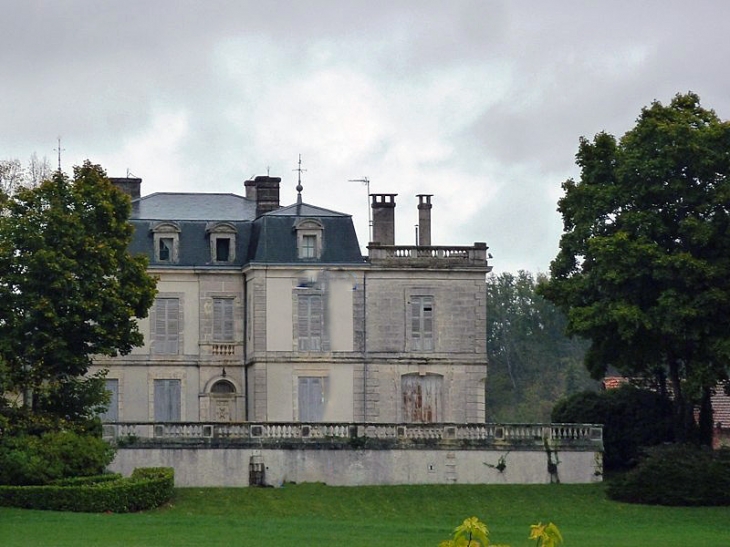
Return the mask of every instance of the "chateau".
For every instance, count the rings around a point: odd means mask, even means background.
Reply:
[[[280,178],[259,176],[245,182],[245,195],[210,193],[157,193],[141,196],[141,178],[111,178],[112,182],[132,198],[131,222],[135,229],[130,251],[148,256],[150,273],[158,278],[158,293],[148,319],[139,320],[146,344],[124,357],[98,359],[96,367],[108,369],[107,386],[113,397],[105,419],[110,422],[181,422],[476,423],[485,421],[486,341],[486,301],[487,247],[484,242],[466,246],[435,246],[431,244],[431,195],[423,194],[414,199],[413,215],[419,219],[418,246],[396,246],[394,235],[396,194],[371,194],[372,238],[363,257],[350,215],[303,202],[300,185],[296,204],[279,205]]]

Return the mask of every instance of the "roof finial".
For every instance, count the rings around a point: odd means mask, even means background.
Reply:
[[[306,172],[306,170],[301,167],[302,163],[301,154],[299,154],[298,167],[297,169],[294,169],[294,171],[298,171],[298,184],[296,187],[298,194],[297,199],[297,203],[302,204],[302,198],[301,193],[303,189],[301,182],[301,176],[302,172]]]

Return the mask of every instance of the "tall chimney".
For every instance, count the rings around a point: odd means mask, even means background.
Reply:
[[[418,209],[419,226],[418,237],[418,246],[431,246],[431,211],[432,207],[431,200],[432,194],[420,194],[416,196],[419,198]]]
[[[245,181],[246,194],[246,198],[256,200],[256,215],[257,217],[267,212],[275,210],[280,207],[280,187],[281,177],[258,176],[251,180]]]
[[[130,197],[132,204],[131,218],[136,218],[139,213],[139,199],[141,196],[141,184],[142,180],[141,178],[119,177],[109,177],[110,182],[118,189]]]
[[[395,245],[394,228],[394,221],[395,197],[398,194],[371,194],[372,201],[371,206],[373,217],[373,243],[384,245]]]

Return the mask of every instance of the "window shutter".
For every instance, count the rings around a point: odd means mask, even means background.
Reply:
[[[181,381],[173,379],[161,379],[159,380],[154,380],[154,421],[163,422],[180,421],[181,411]]]

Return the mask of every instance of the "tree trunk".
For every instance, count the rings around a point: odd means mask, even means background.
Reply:
[[[703,387],[699,416],[699,441],[701,445],[712,447],[713,438],[713,411],[711,401],[711,388]]]

